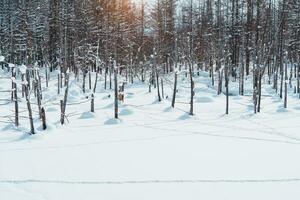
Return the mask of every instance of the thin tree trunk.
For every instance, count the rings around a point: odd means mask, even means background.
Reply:
[[[160,103],[162,99],[161,98],[160,92],[159,81],[159,76],[157,66],[156,66],[155,70],[156,68],[156,76],[157,90],[158,96],[158,100]]]
[[[175,74],[174,87],[173,92],[172,105],[173,109],[175,107],[175,103],[177,90],[177,77],[178,75],[176,71]]]
[[[84,94],[86,91],[85,84],[86,86],[86,72],[84,72],[83,77],[83,83],[82,88]]]
[[[281,75],[280,90],[280,97],[282,100],[283,96],[283,89],[284,75],[284,71],[283,66],[282,66],[281,67]],[[282,63],[281,63],[281,65],[284,65]]]
[[[25,86],[26,85],[22,84],[22,98],[26,97],[25,96]],[[25,80],[25,74],[22,74],[21,77],[23,83]]]
[[[222,92],[223,80],[223,69],[220,71],[219,69],[218,74],[219,78],[218,87],[218,94],[219,96]]]
[[[16,81],[16,74],[14,71],[13,75],[14,79],[13,84],[13,100],[15,104],[15,126],[18,127],[19,125],[19,108],[18,104],[17,89],[17,85],[15,81]]]
[[[285,75],[285,84],[284,82],[285,87],[284,102],[284,108],[287,108],[287,100],[288,86],[288,75],[287,64],[288,66],[287,62],[287,58],[286,57],[285,66],[285,71],[284,69],[285,73],[284,71]]]
[[[90,91],[92,87],[91,84],[92,86],[91,76],[91,72],[89,70],[89,89]]]
[[[300,94],[300,64],[298,64],[297,69],[297,93]]]
[[[96,91],[98,79],[98,72],[96,72],[95,83],[94,84],[93,93],[97,92]]]
[[[242,60],[241,68],[240,79],[240,95],[244,96],[242,95],[244,95],[244,78],[245,74],[244,63],[243,57]]]
[[[15,70],[17,70],[13,67],[11,70],[11,79],[12,77],[11,82],[11,100],[13,103],[14,97],[14,81],[16,81],[12,79],[15,78],[14,73]]]
[[[109,79],[110,91],[112,88],[112,71],[113,70],[109,69]]]
[[[190,115],[194,115],[194,94],[195,96],[194,88],[194,84],[195,86],[193,79],[193,71],[191,62],[189,60],[188,64],[189,62],[189,67],[190,83],[191,94],[190,105]]]
[[[258,99],[257,101],[258,92],[256,86],[253,91],[253,97],[254,111],[255,115],[257,112],[257,107]]]
[[[25,86],[25,93],[27,105],[28,112],[30,125],[30,134],[35,134],[35,131],[33,121],[32,111],[31,106],[29,94],[29,87],[27,83]]]
[[[212,58],[210,58],[210,67],[211,79],[211,83],[213,87],[214,85],[214,70]]]
[[[106,91],[107,87],[107,80],[108,68],[106,68],[105,71],[105,77],[104,88]]]
[[[149,91],[148,89],[149,93],[151,93],[152,81],[152,74],[150,74],[149,81]]]
[[[94,105],[94,94],[91,94],[91,112],[95,112]]]
[[[46,115],[44,107],[41,108],[41,112],[42,126],[43,130],[46,130],[47,129],[46,120]]]
[[[37,101],[39,113],[40,120],[42,118],[41,107],[41,96],[39,87],[37,87],[37,97],[36,95],[37,99]],[[38,82],[35,83],[38,84]]]
[[[115,119],[118,119],[118,86],[117,73],[117,69],[114,69],[114,88],[115,92],[114,90],[115,94],[114,105],[114,109]]]
[[[226,113],[228,116],[229,112],[229,74],[228,67],[226,67],[225,72],[225,79],[226,95]]]
[[[162,99],[164,99],[164,86],[163,79],[161,79],[161,83],[162,93]]]
[[[49,81],[48,75],[49,77],[48,73],[48,69],[46,66],[45,71],[46,85],[47,89],[49,85],[48,81]]]
[[[260,112],[261,108],[261,98],[262,90],[261,92],[262,88],[262,74],[261,70],[259,70],[258,79],[258,99],[257,112],[261,113]]]
[[[60,94],[60,75],[58,73],[58,80],[57,89],[57,93]]]
[[[61,121],[60,119],[62,126],[65,122],[65,117],[67,101],[68,94],[69,84],[69,73],[66,73],[66,87],[65,91],[64,98],[61,103]]]

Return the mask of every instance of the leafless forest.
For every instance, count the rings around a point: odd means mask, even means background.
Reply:
[[[190,114],[194,115],[194,90],[195,84],[194,77],[199,76],[200,71],[209,72],[211,79],[211,85],[217,87],[217,94],[226,94],[226,115],[230,112],[229,101],[231,82],[238,82],[240,95],[244,95],[245,80],[251,77],[253,81],[253,113],[260,112],[262,79],[267,78],[268,82],[283,100],[285,109],[288,105],[288,89],[292,89],[300,95],[300,2],[296,0],[189,0],[185,1],[169,0],[144,1],[116,0],[87,0],[83,1],[63,0],[0,0],[0,53],[2,57],[1,68],[11,72],[12,79],[19,79],[23,81],[21,96],[26,99],[33,133],[34,132],[29,93],[33,87],[39,108],[39,115],[42,120],[45,115],[45,111],[41,105],[42,97],[41,79],[46,80],[46,87],[53,71],[58,71],[57,83],[57,94],[64,93],[64,97],[61,101],[61,123],[64,124],[68,90],[69,76],[70,71],[76,77],[82,77],[82,89],[84,93],[87,89],[95,91],[97,86],[98,74],[105,76],[105,89],[115,89],[115,118],[118,118],[118,102],[124,100],[123,92],[125,83],[119,89],[118,74],[126,78],[126,83],[143,82],[149,83],[149,93],[153,85],[156,89],[159,102],[164,98],[162,77],[171,74],[174,79],[174,91],[172,97],[172,107],[175,107],[175,102],[177,90],[177,77],[182,74],[190,79]],[[17,84],[12,80],[11,99],[15,101],[15,125],[18,125],[18,97]],[[94,111],[94,93],[91,97],[91,111]],[[91,73],[96,73],[95,82],[91,77]],[[37,69],[43,69],[42,77]]]

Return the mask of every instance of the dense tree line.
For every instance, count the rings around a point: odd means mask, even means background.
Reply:
[[[158,56],[157,63],[170,65],[184,56],[190,56],[194,64],[208,68],[214,66],[218,71],[227,59],[230,73],[235,76],[239,73],[242,62],[246,76],[250,74],[251,64],[257,66],[273,61],[280,65],[286,53],[289,61],[297,61],[299,46],[299,11],[300,3],[296,0],[191,0],[186,1],[170,0],[158,0],[152,5],[148,5],[145,12],[145,0],[135,4],[130,0],[87,0],[83,1],[61,0],[1,0],[0,17],[0,42],[1,53],[6,57],[8,62],[29,65],[38,62],[51,65],[54,69],[58,66],[75,67],[81,67],[87,63],[94,62],[97,56],[107,62],[110,56],[115,56],[117,63],[128,64],[132,60],[138,64],[146,59],[155,52]],[[171,66],[167,66],[166,70],[170,70]]]
[[[267,76],[268,81],[284,100],[284,107],[287,107],[287,95],[288,87],[294,87],[295,92],[299,93],[300,49],[300,2],[295,0],[206,0],[193,0],[177,2],[170,0],[161,1],[157,0],[156,17],[156,24],[162,26],[157,26],[157,33],[158,41],[164,40],[163,45],[171,44],[163,49],[170,49],[172,52],[160,52],[162,57],[170,55],[176,66],[179,63],[187,68],[191,64],[192,76],[201,69],[210,72],[212,83],[212,87],[218,81],[218,93],[222,93],[223,83],[224,79],[227,98],[227,104],[226,113],[228,113],[228,107],[229,85],[231,81],[239,82],[239,91],[240,95],[244,95],[244,82],[250,74],[253,79],[253,92],[254,112],[260,112],[262,79]],[[168,9],[173,5],[177,5],[177,11],[169,12]],[[174,23],[176,27],[173,32],[168,29],[170,23]],[[291,81],[293,77],[297,80],[297,84],[292,86]],[[159,2],[164,2],[168,5],[167,7],[159,6]],[[162,60],[161,65],[168,64],[167,61]],[[170,18],[170,12],[174,15]],[[169,19],[176,19],[175,22]],[[159,16],[164,16],[164,18],[159,18]]]
[[[69,68],[73,69],[83,67],[88,64],[95,64],[95,58],[98,57],[106,63],[111,55],[117,58],[118,63],[128,63],[131,55],[132,57],[138,54],[136,47],[142,46],[142,40],[144,40],[143,16],[141,8],[134,4],[129,0],[88,0],[84,1],[62,0],[1,0],[0,17],[0,42],[1,54],[7,58],[7,62],[11,63],[31,65],[37,62],[42,66],[49,65],[51,70],[60,67],[64,69]]]

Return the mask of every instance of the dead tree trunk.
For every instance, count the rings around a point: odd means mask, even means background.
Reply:
[[[46,66],[45,71],[46,85],[47,89],[48,87],[49,84],[48,83],[49,80],[48,75],[48,68]]]
[[[30,134],[35,134],[33,119],[32,113],[31,102],[30,104],[29,88],[28,84],[29,83],[25,84],[25,94],[27,106],[29,118],[30,126]]]
[[[98,80],[98,72],[96,72],[95,83],[94,84],[93,93],[97,92],[96,91]]]
[[[258,99],[257,101],[258,97],[257,99],[258,94],[257,87],[255,87],[253,91],[253,97],[254,111],[255,115],[257,112],[257,107]]]
[[[211,83],[213,87],[214,85],[214,72],[213,61],[211,57],[210,56],[210,61],[209,59],[210,64],[210,68],[211,78]]]
[[[175,103],[177,90],[177,77],[178,75],[176,71],[175,74],[174,87],[173,92],[172,105],[173,109],[175,107]]]
[[[22,84],[22,98],[26,97],[25,96],[25,86],[26,85]],[[25,74],[22,74],[21,77],[23,83],[25,80]]]
[[[245,74],[244,61],[243,57],[242,55],[242,60],[240,74],[240,88],[239,92],[240,90],[240,95],[242,95],[243,97],[244,93],[244,78]]]
[[[37,94],[36,99],[37,97],[37,101],[39,113],[40,120],[42,118],[41,107],[41,93],[39,87],[37,87]],[[39,82],[34,83],[37,85],[38,83]]]
[[[86,91],[85,87],[86,83],[86,72],[84,69],[83,76],[83,83],[82,88],[84,94]]]
[[[164,86],[163,79],[161,79],[161,83],[162,93],[162,99],[164,99]]]
[[[39,116],[40,120],[42,118],[41,113],[41,89],[40,82],[41,80],[39,76],[38,69],[36,69],[34,70],[35,76],[35,78],[33,82],[34,87],[37,101]]]
[[[107,79],[108,69],[106,66],[105,71],[105,77],[104,88],[106,91],[107,87]]]
[[[35,76],[33,81],[32,79],[32,85],[34,93],[35,98],[37,95],[37,81],[35,80]]]
[[[218,71],[219,80],[218,85],[218,94],[219,96],[222,92],[223,80],[223,69],[219,70]]]
[[[280,97],[282,100],[283,96],[283,89],[284,75],[284,71],[283,62],[281,62],[281,67],[280,72],[281,76],[280,89]]]
[[[97,84],[98,80],[98,72],[96,72],[95,83],[94,82],[93,94],[91,96],[91,112],[94,112],[95,111],[94,107],[94,103],[95,95],[94,95],[96,91]]]
[[[154,57],[154,67],[153,72],[155,70],[156,80],[157,92],[158,100],[160,103],[161,99],[159,88],[159,78],[158,69],[156,61],[156,57]]]
[[[46,115],[44,107],[41,108],[41,112],[42,126],[43,130],[46,130],[47,129],[46,120]]]
[[[258,80],[258,97],[257,108],[257,112],[261,113],[260,112],[261,108],[261,102],[262,86],[262,73],[261,69],[259,69]]]
[[[144,66],[142,66],[141,79],[143,84],[145,81],[144,70]]]
[[[14,85],[15,83],[14,82],[16,81],[14,75],[15,68],[14,66],[11,70],[11,100],[13,103],[14,97],[13,99],[14,95]]]
[[[300,98],[300,65],[298,62],[297,71],[297,92],[299,95]]]
[[[158,100],[160,103],[162,99],[161,98],[160,92],[159,81],[159,76],[157,66],[155,66],[156,71],[156,75],[157,89],[158,96]]]
[[[114,109],[115,119],[118,119],[118,86],[117,73],[117,69],[114,69],[114,91],[115,95],[113,96],[115,96],[114,103]]]
[[[193,71],[191,61],[189,61],[188,64],[189,64],[189,68],[190,82],[191,95],[190,104],[190,115],[194,115],[194,94],[195,96],[194,87],[195,85],[193,79]]]
[[[67,101],[68,94],[69,84],[69,73],[66,73],[66,87],[65,91],[64,98],[61,102],[61,119],[60,119],[62,126],[65,122],[65,116]]]
[[[109,83],[110,87],[109,87],[111,91],[112,87],[112,69],[109,69]]]
[[[60,74],[58,74],[58,79],[57,90],[57,94],[60,94]]]
[[[60,71],[60,83],[59,81],[60,85],[60,88],[63,88],[63,74],[61,70]]]
[[[226,95],[226,113],[228,116],[229,112],[229,73],[228,66],[226,66],[225,69],[225,79]]]
[[[95,112],[94,105],[94,94],[91,94],[91,112]]]
[[[288,90],[287,92],[288,88],[288,75],[287,64],[288,66],[287,62],[287,58],[286,57],[285,66],[284,72],[285,74],[285,84],[284,82],[285,87],[284,102],[284,108],[287,108],[287,96]]]
[[[91,76],[91,72],[89,70],[89,89],[90,91],[92,87],[91,84],[92,86]]]
[[[30,71],[28,70],[26,70],[26,78],[28,90],[32,89],[31,88],[31,84]],[[25,95],[26,97],[26,94]]]
[[[18,127],[19,125],[19,108],[18,103],[17,90],[16,77],[16,73],[14,68],[13,71],[13,78],[12,76],[13,80],[13,100],[15,104],[15,126]]]
[[[39,73],[39,71],[37,71],[38,85],[40,95],[40,99],[43,99],[42,92],[42,86],[41,77]]]
[[[148,89],[149,93],[151,93],[152,81],[152,74],[150,74],[149,81],[149,91]]]

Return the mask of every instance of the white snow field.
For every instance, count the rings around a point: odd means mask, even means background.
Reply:
[[[89,113],[90,101],[81,91],[81,82],[77,82],[72,75],[70,83],[69,99],[67,107],[68,121],[65,126],[60,125],[59,96],[57,96],[56,73],[52,74],[51,82],[48,89],[43,83],[43,104],[46,110],[48,130],[42,131],[33,94],[31,100],[34,111],[36,135],[28,135],[29,125],[25,101],[20,98],[20,127],[16,129],[10,121],[14,119],[14,104],[10,102],[10,93],[6,91],[12,86],[9,74],[0,71],[0,200],[7,200],[130,200],[293,200],[300,200],[300,100],[290,89],[287,109],[283,109],[283,102],[265,81],[264,85],[261,114],[253,115],[251,88],[250,83],[245,96],[234,95],[230,97],[230,114],[225,116],[225,95],[216,96],[216,88],[211,87],[206,72],[196,79],[195,116],[189,116],[189,82],[181,74],[175,109],[171,108],[172,84],[172,77],[165,78],[165,94],[168,98],[158,103],[156,90],[152,88],[152,93],[148,93],[148,85],[139,83],[125,85],[125,102],[120,104],[120,120],[113,120],[113,98],[107,97],[114,94],[112,90],[103,91],[103,77],[99,81],[95,102],[95,113]]]

